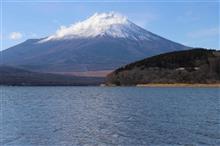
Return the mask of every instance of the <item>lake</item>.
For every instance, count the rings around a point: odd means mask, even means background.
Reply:
[[[0,145],[7,146],[88,146],[115,146],[119,145],[124,146],[178,146],[182,145],[189,146],[220,146],[220,92],[219,88],[195,88],[186,87],[182,88],[158,87],[4,87],[0,87],[1,93],[1,98]]]

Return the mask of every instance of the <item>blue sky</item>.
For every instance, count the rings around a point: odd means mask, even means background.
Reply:
[[[2,34],[1,38],[2,42],[2,49],[6,49],[19,43],[31,38],[42,38],[54,33],[61,25],[68,26],[72,24],[85,19],[97,12],[108,12],[113,11],[118,12],[128,17],[128,19],[139,25],[147,30],[166,38],[182,44],[194,47],[202,47],[220,49],[219,38],[220,33],[219,16],[220,15],[219,8],[219,1],[206,1],[194,2],[190,1],[186,2],[183,1],[177,2],[168,1],[164,2],[131,2],[127,1],[121,2],[113,2],[109,1],[105,2],[70,2],[70,0],[65,2],[43,1],[39,2],[32,1],[27,2],[3,0],[2,7]]]

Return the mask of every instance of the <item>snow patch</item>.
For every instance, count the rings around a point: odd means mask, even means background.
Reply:
[[[151,36],[148,31],[145,30],[136,25],[130,21],[124,16],[118,13],[112,12],[108,13],[96,13],[92,16],[86,20],[69,26],[70,27],[62,26],[57,30],[55,34],[48,37],[40,41],[41,43],[53,40],[71,39],[76,38],[84,38],[100,36],[109,36],[117,38],[126,38],[138,40],[148,40],[153,38],[156,36]]]

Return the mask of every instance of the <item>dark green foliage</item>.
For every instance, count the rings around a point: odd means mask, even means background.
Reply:
[[[184,67],[191,67],[195,66],[195,62],[194,61],[199,59],[200,60],[204,60],[202,61],[208,62],[208,57],[212,57],[214,56],[212,52],[213,52],[213,50],[199,49],[191,49],[193,50],[178,51],[167,53],[151,57],[148,58],[134,63],[129,64],[124,67],[120,68],[115,71],[116,73],[120,71],[121,70],[127,70],[132,69],[135,65],[135,67],[139,67],[144,65],[145,69],[147,67],[149,67],[170,68],[171,69],[179,67],[179,66]]]
[[[117,84],[124,85],[131,85],[149,83],[215,83],[220,82],[220,53],[219,51],[203,49],[202,48],[193,49],[182,51],[177,51],[163,54],[155,56],[129,64],[116,70],[108,76],[108,83],[113,83],[117,82]]]

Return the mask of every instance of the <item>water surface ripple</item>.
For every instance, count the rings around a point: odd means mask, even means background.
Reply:
[[[1,98],[0,145],[7,146],[82,146],[86,145],[91,146],[163,146],[179,146],[183,145],[192,146],[201,146],[205,145],[216,146],[220,146],[220,95],[219,88],[161,88],[157,87],[153,88],[137,87],[0,87],[1,93]]]

